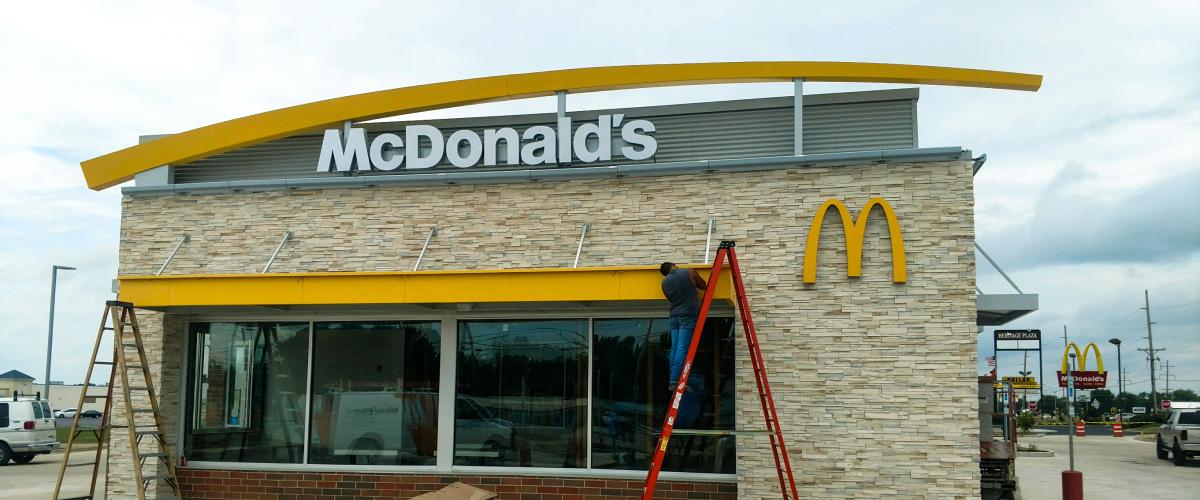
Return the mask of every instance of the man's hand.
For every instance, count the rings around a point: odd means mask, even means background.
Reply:
[[[695,287],[700,290],[706,290],[706,282],[695,269],[689,269],[688,271],[690,280]]]

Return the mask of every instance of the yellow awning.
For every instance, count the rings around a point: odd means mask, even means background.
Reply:
[[[119,299],[146,308],[212,306],[394,304],[617,301],[664,300],[658,266],[624,266],[619,267],[561,268],[394,272],[344,272],[131,276],[120,276]],[[726,270],[719,281],[716,297],[727,300],[732,297],[730,279]],[[680,266],[697,268],[706,279],[710,271],[707,266]]]

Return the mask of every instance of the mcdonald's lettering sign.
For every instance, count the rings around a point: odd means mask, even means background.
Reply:
[[[1079,389],[1100,389],[1106,386],[1107,373],[1104,369],[1103,360],[1098,346],[1094,343],[1088,343],[1081,353],[1078,345],[1071,341],[1064,350],[1061,367],[1057,373],[1060,387],[1068,387],[1067,374],[1074,376],[1074,388]],[[1078,370],[1070,371],[1068,358],[1072,349],[1079,360]],[[1095,352],[1097,370],[1087,370],[1089,350]]]
[[[893,283],[905,283],[907,279],[904,244],[897,218],[892,208],[885,199],[876,197],[869,199],[855,219],[843,202],[837,199],[829,199],[820,206],[814,215],[807,239],[804,256],[802,279],[804,283],[812,284],[816,282],[816,270],[820,233],[824,217],[831,208],[836,210],[840,216],[846,241],[847,267],[847,277],[861,277],[863,245],[869,216],[873,208],[879,207],[884,214],[889,231],[892,257]]]

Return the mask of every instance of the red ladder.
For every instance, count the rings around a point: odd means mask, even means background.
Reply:
[[[644,487],[642,500],[652,500],[668,445],[704,327],[724,264],[727,256],[739,312],[741,318],[766,425],[766,431],[769,436],[780,486],[781,498],[792,500],[798,499],[796,486],[763,362],[735,249],[735,241],[721,241],[715,258],[685,362],[663,424],[662,431]]]

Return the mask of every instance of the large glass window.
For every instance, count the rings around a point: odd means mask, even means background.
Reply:
[[[327,464],[430,465],[435,464],[440,348],[440,321],[386,321],[382,322],[314,322],[313,396],[309,462]]]
[[[592,468],[647,470],[671,394],[668,382],[667,351],[670,345],[668,323],[665,319],[595,319],[593,335],[594,362],[593,385]],[[734,430],[734,343],[732,318],[709,318],[706,322],[689,380],[689,389],[681,403],[676,425],[677,429]],[[731,436],[701,436],[677,434],[673,435],[663,470],[714,473],[735,473],[735,439]]]
[[[304,417],[308,355],[308,323],[247,322],[243,323],[193,323],[190,327],[194,353],[192,427],[184,452],[191,460],[244,462],[297,463],[302,462]]]
[[[454,463],[464,465],[580,468],[586,466],[586,440],[588,320],[573,320],[539,320],[459,321],[458,326],[458,355]]]

